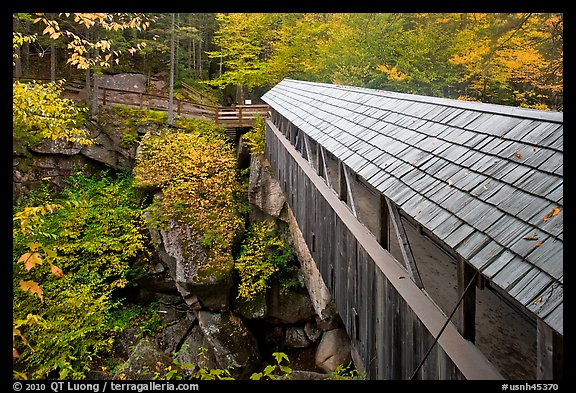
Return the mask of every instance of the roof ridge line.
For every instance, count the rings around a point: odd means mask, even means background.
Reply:
[[[284,80],[300,83],[317,85],[328,88],[343,90],[355,90],[361,92],[409,101],[428,103],[449,107],[471,110],[479,112],[498,114],[514,117],[541,120],[563,124],[563,112],[557,112],[510,106],[498,104],[461,100],[449,98],[422,95],[397,92],[379,89],[327,83],[303,81],[294,79],[285,78]]]

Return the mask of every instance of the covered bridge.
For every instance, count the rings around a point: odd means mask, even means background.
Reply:
[[[563,114],[559,113],[345,86],[285,79],[261,97],[271,108],[271,124],[277,127],[374,236],[385,250],[389,250],[394,231],[401,250],[400,263],[417,286],[433,299],[441,296],[423,285],[422,268],[414,257],[401,222],[410,223],[451,257],[455,264],[458,290],[453,302],[459,308],[455,318],[461,336],[474,343],[476,334],[476,291],[468,288],[488,289],[533,324],[536,344],[535,375],[538,379],[562,378],[563,308]],[[372,192],[371,205],[367,207],[361,200],[358,184]],[[348,314],[346,307],[335,295],[336,307]],[[347,325],[350,336],[354,335],[354,318]],[[371,359],[363,359],[364,366],[368,372]],[[451,307],[443,307],[447,317],[451,317]],[[329,280],[328,273],[323,272],[324,280]],[[334,295],[334,287],[327,283]]]

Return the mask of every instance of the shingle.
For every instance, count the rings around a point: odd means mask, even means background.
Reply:
[[[531,269],[531,265],[520,258],[519,257],[515,257],[506,264],[503,269],[498,272],[492,279],[494,283],[503,289],[507,291],[523,278]]]
[[[535,248],[526,258],[529,262],[535,265],[553,277],[557,279],[563,274],[563,242],[552,238],[547,238],[540,246]]]
[[[563,286],[557,282],[553,282],[545,289],[539,294],[528,304],[527,303],[527,308],[542,318],[544,318],[550,314],[557,306],[563,302]]]
[[[263,99],[282,115],[325,147],[327,151],[343,161],[376,188],[401,206],[404,212],[433,233],[479,270],[496,285],[501,287],[557,330],[562,331],[563,239],[563,134],[562,114],[478,103],[412,96],[406,94],[297,81],[285,80],[264,95]],[[560,214],[550,217],[551,209],[559,209]]]
[[[478,252],[488,244],[490,243],[491,239],[482,233],[477,231],[472,233],[469,237],[457,245],[456,250],[464,259],[469,260]]]
[[[475,231],[475,229],[469,225],[464,222],[460,220],[461,225],[454,229],[444,240],[444,241],[449,247],[454,248]]]
[[[495,241],[491,241],[481,249],[470,259],[470,263],[478,269],[482,270],[489,265],[499,257],[505,249]]]
[[[555,330],[561,335],[563,335],[563,303],[561,303],[545,317],[544,322]]]
[[[489,279],[490,279],[499,272],[510,263],[514,259],[518,257],[515,254],[507,250],[504,250],[493,260],[487,265],[484,265],[481,269],[483,275]]]
[[[562,128],[562,124],[541,122],[537,124],[537,126],[528,132],[522,139],[523,141],[539,145],[547,145],[544,143],[550,136],[557,135],[557,131]]]
[[[509,294],[516,299],[523,305],[527,305],[540,294],[543,289],[553,282],[552,278],[537,268],[533,268],[509,290]]]

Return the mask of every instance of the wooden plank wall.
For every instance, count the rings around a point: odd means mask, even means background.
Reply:
[[[281,142],[268,123],[266,134],[266,155],[285,194],[319,270],[334,299],[337,310],[342,318],[353,345],[364,362],[363,367],[369,379],[409,379],[434,341],[434,337],[419,319],[346,225]],[[438,342],[416,375],[416,379],[449,380],[465,378]]]

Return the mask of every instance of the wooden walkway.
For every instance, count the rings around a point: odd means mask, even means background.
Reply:
[[[265,118],[269,118],[269,105],[245,105],[221,106],[196,90],[185,84],[185,90],[190,99],[173,99],[173,110],[175,115],[179,116],[211,121],[229,130],[234,130],[239,128],[252,127],[255,118],[259,116]],[[169,111],[169,97],[161,95],[102,87],[98,87],[98,100],[103,106],[116,105],[122,105],[136,108],[167,112]],[[78,82],[66,82],[64,96],[76,100],[83,100],[85,95],[85,84]]]

